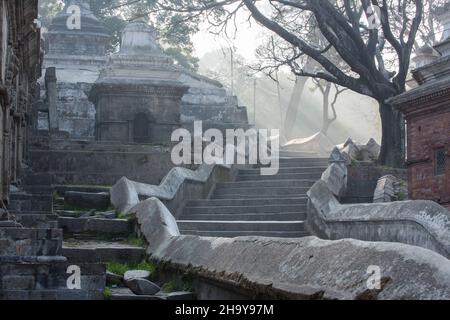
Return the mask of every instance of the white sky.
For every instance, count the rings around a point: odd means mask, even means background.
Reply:
[[[239,31],[234,35],[233,27],[229,25],[228,32],[229,30],[228,39],[222,32],[220,35],[216,35],[207,30],[209,25],[206,21],[200,25],[200,32],[194,35],[192,39],[194,44],[196,56],[200,58],[207,53],[221,48],[229,50],[230,46],[234,45],[236,54],[243,56],[247,60],[255,60],[255,49],[263,43],[265,38],[271,33],[259,25],[252,19],[250,25],[247,19],[249,14],[241,9],[237,14],[236,25]]]

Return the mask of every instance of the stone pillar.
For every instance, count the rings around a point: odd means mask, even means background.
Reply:
[[[50,67],[46,69],[45,77],[46,93],[46,101],[48,105],[49,121],[49,131],[58,131],[59,127],[58,119],[57,102],[57,88],[56,84],[57,80],[56,75],[56,67]]]

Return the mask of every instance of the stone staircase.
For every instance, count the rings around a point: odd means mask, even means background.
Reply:
[[[83,270],[81,276],[82,290],[72,290],[67,287],[67,270],[70,265],[68,260],[62,253],[63,233],[58,224],[58,216],[53,213],[52,206],[52,195],[44,192],[32,193],[23,190],[11,192],[8,210],[11,219],[0,221],[0,300],[55,300],[59,299],[78,300],[89,300],[102,299],[105,282],[105,266],[101,264],[81,262],[77,265]]]
[[[307,191],[321,176],[328,166],[328,158],[306,157],[298,157],[305,154],[285,152],[280,160],[280,169],[277,175],[269,176],[260,176],[260,167],[253,166],[239,170],[235,182],[218,183],[209,200],[191,200],[186,203],[177,222],[181,233],[187,235],[193,235],[218,237],[256,236],[279,237],[301,237],[309,235],[304,225],[306,215]]]

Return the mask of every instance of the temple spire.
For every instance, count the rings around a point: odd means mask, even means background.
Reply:
[[[155,28],[152,26],[147,24],[145,20],[141,18],[133,21],[128,24],[123,31],[122,36],[121,47],[120,52],[122,53],[131,54],[136,53],[143,54],[160,53],[161,51],[157,43],[157,37]]]

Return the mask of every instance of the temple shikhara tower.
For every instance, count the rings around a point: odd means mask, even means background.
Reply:
[[[450,82],[450,2],[437,12],[439,18],[444,26],[443,39],[433,48],[429,47],[423,48],[416,60],[416,68],[413,72],[413,76],[420,86],[393,99],[392,103],[404,113],[407,123],[407,158],[410,199],[423,199],[434,200],[450,209],[450,90],[449,86]]]

